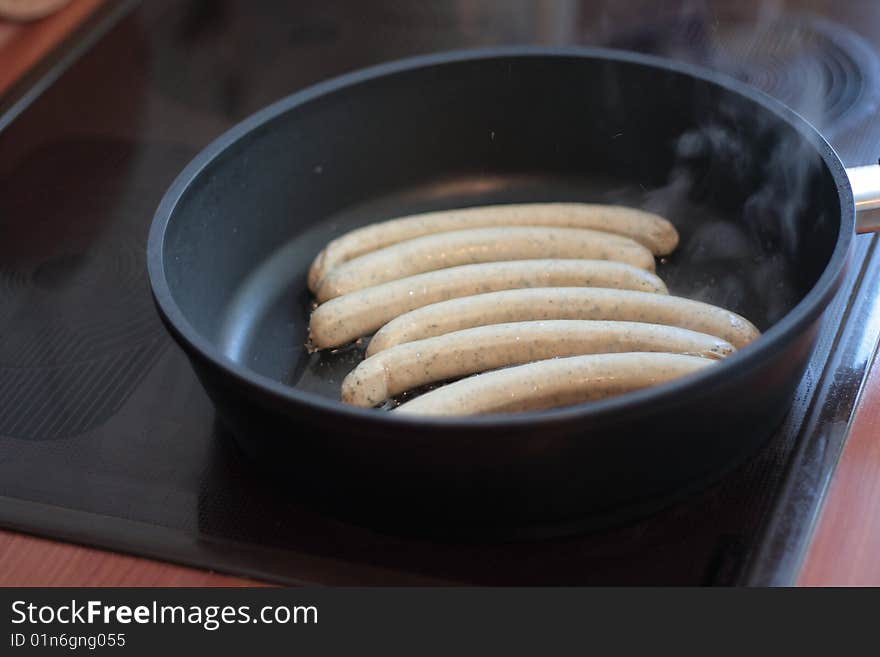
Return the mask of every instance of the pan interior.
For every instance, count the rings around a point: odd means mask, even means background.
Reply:
[[[173,296],[192,326],[228,357],[261,374],[294,387],[338,399],[341,380],[362,358],[364,343],[315,355],[304,349],[312,300],[305,284],[309,263],[327,241],[357,226],[415,212],[494,203],[564,201],[619,203],[658,212],[673,221],[683,238],[676,252],[657,264],[672,293],[721,305],[744,315],[764,331],[786,314],[810,290],[825,268],[837,238],[839,215],[835,182],[808,138],[755,102],[708,82],[630,62],[572,57],[506,58],[457,62],[399,73],[346,87],[293,108],[230,144],[190,183],[170,219],[164,246],[165,271]]]

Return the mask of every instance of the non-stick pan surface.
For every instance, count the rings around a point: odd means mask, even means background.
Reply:
[[[157,212],[149,242],[150,278],[160,311],[244,452],[278,473],[301,495],[340,515],[402,531],[500,531],[512,527],[571,527],[653,505],[710,480],[752,455],[782,420],[813,345],[821,312],[838,286],[852,237],[854,210],[843,168],[830,147],[805,121],[765,96],[727,79],[645,56],[596,50],[516,48],[429,56],[373,68],[322,84],[283,100],[238,125],[207,148],[176,180]],[[362,345],[310,356],[304,347],[311,302],[305,279],[310,261],[328,240],[354,227],[407,213],[482,204],[529,201],[580,201],[618,203],[654,210],[672,219],[682,235],[680,248],[657,266],[673,293],[716,303],[745,315],[766,332],[761,339],[722,363],[688,379],[604,401],[538,413],[453,419],[402,419],[378,410],[355,409],[338,402],[340,381],[362,356]]]

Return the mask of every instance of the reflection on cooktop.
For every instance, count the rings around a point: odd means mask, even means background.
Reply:
[[[104,138],[60,140],[41,147],[6,173],[0,181],[0,216],[29,218],[8,223],[0,249],[0,306],[3,310],[0,326],[5,339],[0,340],[0,435],[27,440],[52,440],[73,437],[101,424],[116,413],[164,349],[167,338],[153,308],[143,261],[144,237],[128,179],[138,174],[179,168],[186,162],[189,152]],[[47,187],[44,181],[53,181],[45,193],[34,193]]]

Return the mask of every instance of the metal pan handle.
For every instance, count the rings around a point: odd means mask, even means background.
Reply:
[[[856,206],[856,233],[880,232],[880,165],[868,165],[857,167],[848,168],[847,173],[852,190]]]

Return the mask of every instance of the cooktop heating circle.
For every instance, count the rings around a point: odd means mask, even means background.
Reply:
[[[711,65],[757,87],[795,109],[827,135],[833,136],[854,127],[874,114],[880,102],[880,57],[864,39],[849,28],[825,19],[805,16],[787,16],[764,22],[740,26],[714,33]]]

